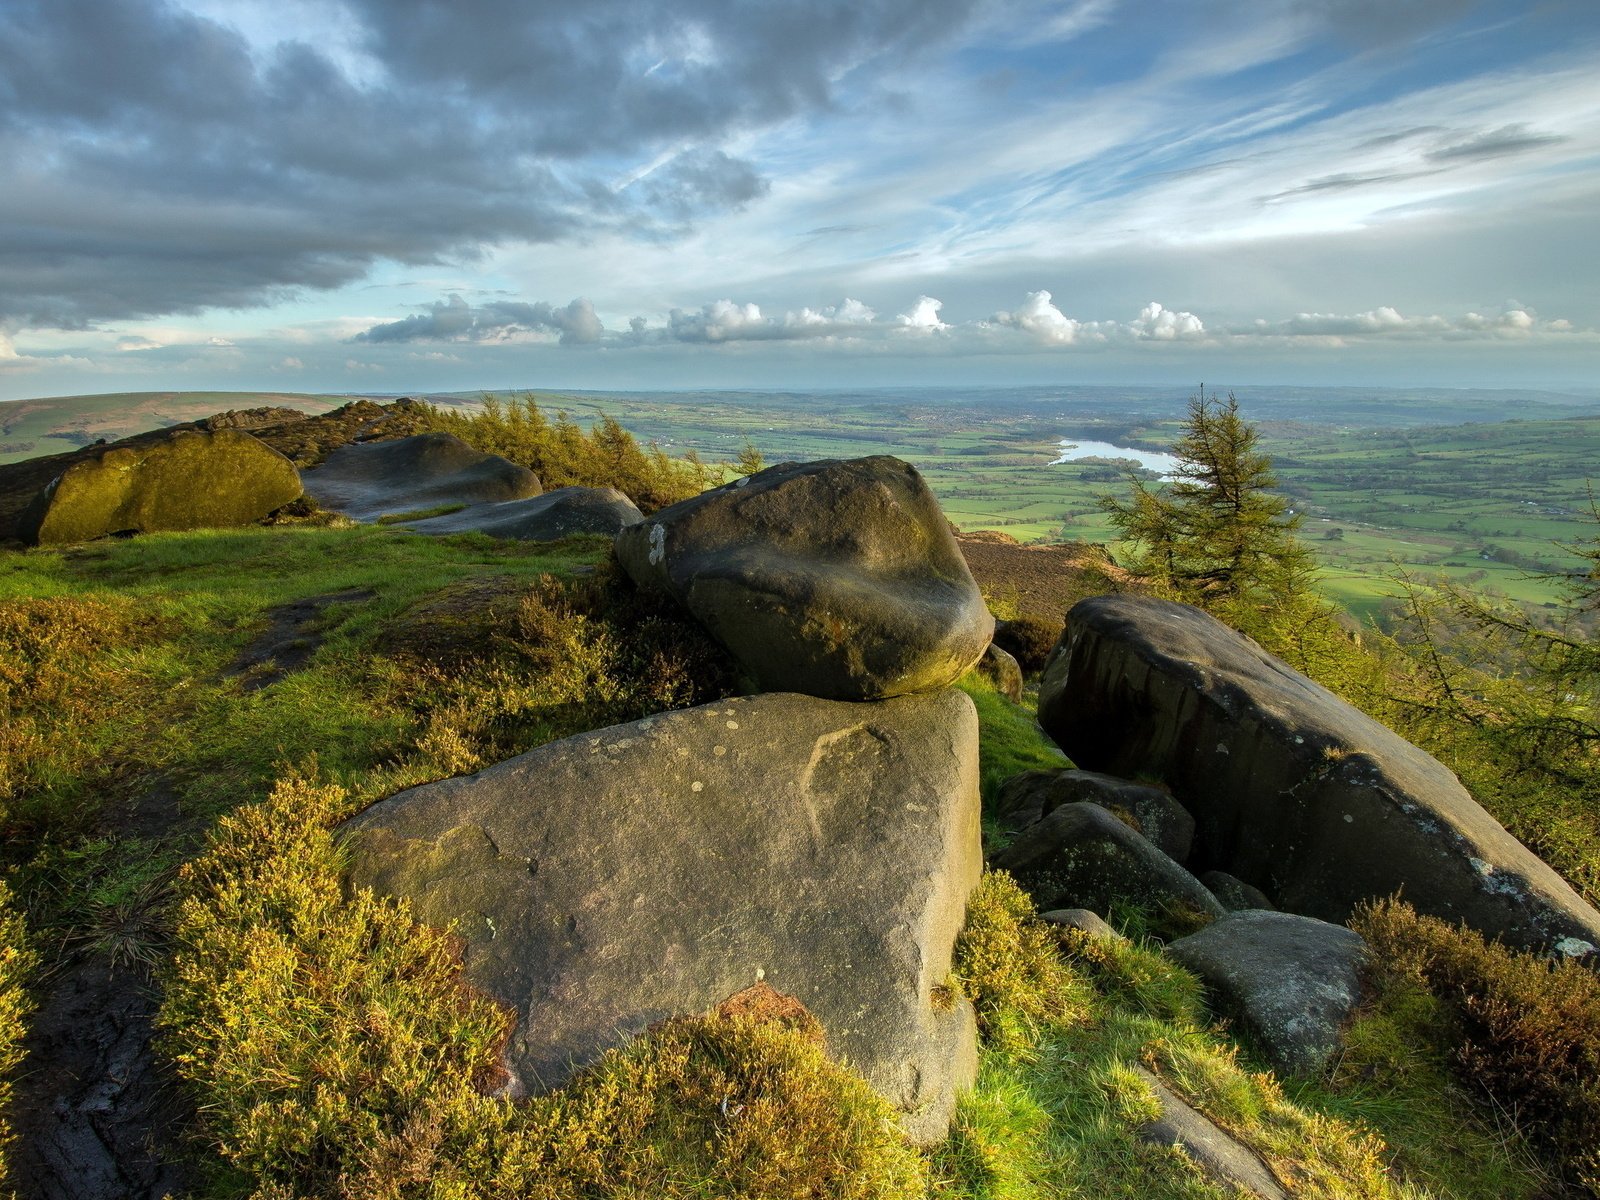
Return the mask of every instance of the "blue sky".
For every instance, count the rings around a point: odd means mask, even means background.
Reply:
[[[591,0],[583,5],[505,0],[2,0],[0,8],[0,398],[125,390],[431,391],[513,386],[583,388],[1091,382],[1407,384],[1600,388],[1600,3],[1442,0],[1061,0],[816,0],[804,5],[725,0]]]

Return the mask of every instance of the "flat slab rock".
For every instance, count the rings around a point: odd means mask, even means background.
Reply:
[[[572,486],[552,490],[530,498],[474,505],[457,512],[405,523],[411,531],[433,535],[478,532],[499,538],[528,541],[551,541],[577,534],[600,534],[610,536],[643,519],[642,513],[625,494],[616,489]]]
[[[1360,936],[1348,928],[1289,913],[1249,910],[1229,913],[1197,933],[1168,944],[1166,953],[1204,980],[1213,1008],[1233,1019],[1280,1073],[1307,1074],[1321,1070],[1342,1045],[1342,1032],[1361,1000],[1366,944]]]
[[[638,585],[674,596],[739,661],[761,690],[800,692],[835,699],[860,700],[937,690],[951,684],[979,661],[992,635],[993,621],[936,500],[914,467],[889,455],[850,460],[781,464],[662,510],[617,536],[618,560]]]
[[[352,882],[411,900],[423,921],[458,924],[469,981],[517,1010],[518,1023],[503,1058],[518,1088],[535,1091],[557,1087],[579,1067],[666,1017],[705,1011],[760,980],[799,999],[822,1023],[831,1052],[853,1066],[903,1112],[907,1130],[922,1141],[945,1135],[957,1088],[968,1086],[976,1072],[975,1024],[969,1004],[940,999],[968,896],[981,873],[976,713],[966,695],[950,691],[866,705],[776,693],[679,711],[553,743],[473,775],[412,789],[380,802],[349,821]]]
[[[1045,730],[1081,767],[1116,774],[1148,773],[1166,782],[1197,818],[1196,857],[1206,865],[1259,883],[1287,910],[1343,923],[1359,902],[1397,893],[1420,911],[1468,925],[1517,947],[1580,953],[1600,944],[1600,914],[1483,810],[1444,765],[1208,615],[1187,605],[1134,596],[1104,596],[1082,601],[1069,612],[1067,628],[1040,685],[1039,721]]]
[[[325,509],[362,521],[452,504],[472,505],[517,500],[541,494],[539,478],[531,471],[498,456],[479,452],[451,434],[429,433],[402,438],[344,445],[330,453],[323,465],[302,475],[306,493]]]
[[[1290,1195],[1258,1155],[1172,1091],[1153,1073],[1140,1065],[1133,1070],[1156,1096],[1162,1114],[1139,1131],[1140,1140],[1175,1148],[1190,1158],[1210,1177],[1230,1189],[1267,1200],[1290,1200]]]
[[[193,427],[170,432],[157,432],[74,455],[58,475],[30,501],[17,517],[16,536],[29,545],[71,544],[114,534],[236,527],[256,522],[301,496],[300,476],[287,458],[245,433],[225,428],[212,432]]]

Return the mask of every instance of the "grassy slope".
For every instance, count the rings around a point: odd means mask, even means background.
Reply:
[[[501,663],[509,674],[482,678],[532,722],[485,726],[457,710],[462,693],[398,669],[388,654],[418,601],[453,585],[578,571],[602,558],[605,544],[594,540],[536,548],[479,538],[421,539],[378,529],[283,528],[160,536],[0,558],[0,603],[132,605],[134,616],[110,642],[83,645],[57,664],[69,703],[41,730],[51,768],[29,781],[34,802],[12,829],[7,851],[36,928],[100,939],[130,938],[129,955],[166,955],[159,908],[167,871],[196,851],[196,834],[223,813],[259,800],[281,773],[313,756],[356,797],[371,797],[558,734],[517,659]],[[1308,1088],[1291,1103],[1234,1064],[1227,1038],[1207,1029],[1193,1004],[1194,984],[1147,948],[1088,955],[1077,960],[1072,1017],[990,1042],[977,1091],[963,1103],[957,1135],[931,1160],[940,1197],[1108,1196],[1209,1197],[1219,1195],[1178,1157],[1139,1145],[1133,1133],[1148,1103],[1127,1068],[1146,1059],[1289,1172],[1321,1178],[1306,1194],[1337,1196],[1414,1195],[1412,1184],[1398,1189],[1355,1129],[1318,1114],[1366,1117],[1440,1193],[1465,1197],[1527,1195],[1538,1177],[1516,1166],[1514,1148],[1482,1133],[1446,1086],[1392,1086],[1365,1101],[1360,1088]],[[322,642],[303,670],[252,692],[224,669],[263,627],[271,607],[350,588],[369,590],[371,599],[326,610],[319,620]],[[1023,710],[972,683],[984,729],[984,775],[991,782],[1018,768],[1060,761]],[[171,827],[123,830],[127,814],[152,787],[175,793],[184,819]],[[158,914],[144,923],[128,921],[130,903]],[[1455,1145],[1440,1147],[1439,1129],[1450,1128]]]

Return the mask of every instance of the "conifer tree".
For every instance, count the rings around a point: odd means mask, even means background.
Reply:
[[[1256,430],[1240,416],[1237,400],[1230,394],[1225,402],[1202,391],[1190,400],[1183,434],[1172,449],[1178,461],[1170,483],[1153,486],[1134,478],[1131,498],[1104,497],[1102,505],[1122,539],[1135,545],[1134,569],[1170,596],[1212,609],[1248,632],[1259,632],[1263,621],[1309,601],[1316,562],[1296,534],[1302,520],[1285,498],[1271,490],[1277,485],[1269,457],[1258,449]]]

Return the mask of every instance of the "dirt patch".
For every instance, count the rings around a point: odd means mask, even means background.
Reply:
[[[324,639],[329,628],[325,610],[332,606],[363,603],[374,598],[375,593],[368,589],[349,589],[303,599],[269,610],[269,626],[244,648],[224,672],[226,676],[247,676],[240,687],[247,693],[266,687],[305,667]]]
[[[1073,604],[1087,596],[1138,590],[1137,580],[1117,565],[1103,545],[1079,542],[1024,546],[1006,534],[993,531],[976,531],[957,535],[958,544],[973,575],[993,607],[1008,615],[1013,613],[1059,624]]]
[[[153,1200],[184,1192],[193,1180],[178,1145],[193,1124],[194,1113],[181,1088],[152,1048],[153,1020],[160,1001],[143,973],[114,970],[106,952],[90,952],[70,959],[48,979],[25,1041],[26,1057],[18,1079],[12,1116],[20,1137],[13,1155],[13,1178],[20,1200]]]

